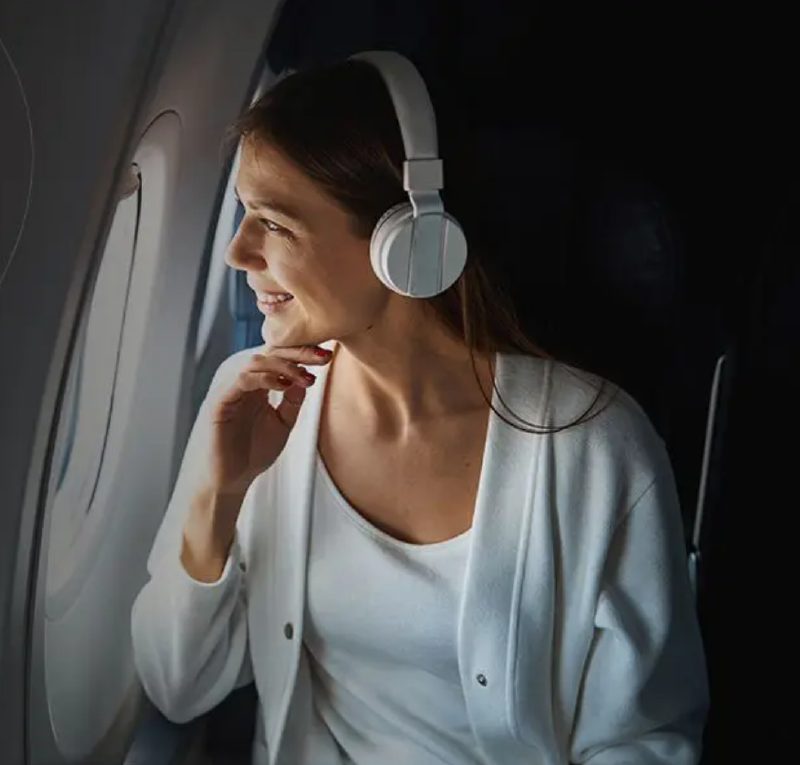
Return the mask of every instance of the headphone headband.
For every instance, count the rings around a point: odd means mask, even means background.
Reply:
[[[400,128],[406,156],[404,164],[404,187],[406,191],[424,192],[443,189],[443,175],[442,162],[438,155],[437,129],[434,110],[425,82],[413,64],[403,56],[393,51],[368,51],[353,55],[351,59],[364,61],[375,67],[382,77],[392,100]]]
[[[467,243],[463,232],[457,221],[445,211],[439,192],[443,185],[442,162],[438,155],[437,130],[434,110],[424,81],[412,62],[394,51],[367,51],[350,57],[373,65],[382,77],[392,101],[402,136],[405,153],[404,170],[404,187],[410,200],[394,206],[385,212],[377,222],[370,239],[370,258],[375,274],[386,287],[402,295],[417,298],[427,298],[441,293],[450,287],[463,271],[467,256]]]

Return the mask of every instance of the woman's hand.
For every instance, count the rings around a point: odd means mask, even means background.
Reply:
[[[284,448],[305,397],[305,390],[317,378],[299,365],[321,365],[329,363],[332,353],[317,346],[306,346],[283,348],[265,348],[253,355],[232,386],[225,390],[210,407],[211,428],[210,451],[208,458],[209,469],[204,489],[223,494],[243,494],[255,478],[273,464]],[[267,394],[270,389],[281,390],[285,393],[277,407],[270,405]]]

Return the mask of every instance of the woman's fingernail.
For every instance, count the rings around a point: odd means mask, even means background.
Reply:
[[[314,353],[318,356],[322,357],[326,357],[332,352],[326,349],[314,349]]]

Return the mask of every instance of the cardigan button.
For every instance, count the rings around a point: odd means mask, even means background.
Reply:
[[[487,686],[487,678],[481,673],[479,674],[478,674],[476,678],[479,684],[483,686]]]
[[[293,625],[290,623],[286,623],[284,627],[284,633],[287,639],[291,639],[293,636]]]

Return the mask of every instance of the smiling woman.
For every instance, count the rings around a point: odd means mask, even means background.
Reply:
[[[260,301],[258,309],[277,320],[264,323],[261,333],[266,343],[274,345],[314,344],[357,331],[367,318],[379,311],[386,301],[386,291],[375,278],[370,265],[367,239],[354,231],[351,215],[277,149],[253,136],[242,144],[242,157],[236,183],[237,193],[245,209],[245,214],[226,252],[227,265],[246,272],[248,284],[256,294],[273,293],[293,295],[292,300],[271,306]]]
[[[674,479],[664,444],[634,400],[620,389],[591,417],[606,381],[548,358],[518,327],[512,307],[483,268],[491,253],[474,233],[481,208],[457,210],[471,244],[465,270],[451,268],[451,227],[432,190],[442,188],[438,149],[419,155],[406,135],[432,126],[431,108],[405,109],[425,88],[407,59],[382,51],[374,65],[354,60],[289,76],[259,99],[234,127],[243,142],[235,186],[246,211],[225,255],[228,266],[243,272],[269,320],[261,325],[266,351],[237,353],[222,363],[201,410],[149,566],[151,577],[132,611],[134,642],[145,687],[174,720],[186,721],[219,702],[234,688],[255,678],[259,700],[254,763],[459,762],[636,763],[696,765],[707,700],[702,647],[689,586]],[[412,207],[415,215],[398,252],[409,270],[431,220],[442,222],[434,244],[418,250],[436,264],[439,292],[404,290],[382,265],[385,226]],[[276,372],[298,375],[288,390],[270,382]],[[319,377],[301,380],[298,364],[319,364]],[[415,192],[429,194],[423,213]],[[398,99],[399,82],[414,94]],[[498,412],[501,401],[517,423]]]
[[[256,293],[287,292],[296,297],[289,306],[258,306],[262,312],[281,319],[262,325],[262,339],[272,345],[318,344],[332,337],[343,338],[378,324],[379,314],[396,329],[406,323],[405,312],[421,313],[429,330],[468,350],[483,401],[511,426],[533,432],[558,432],[597,416],[603,409],[593,410],[606,392],[607,380],[601,379],[591,405],[574,421],[553,426],[531,423],[516,415],[511,420],[493,407],[485,385],[492,377],[487,372],[497,351],[552,358],[548,352],[529,337],[520,326],[515,307],[502,287],[489,276],[483,262],[490,256],[478,226],[478,210],[461,210],[458,215],[470,240],[469,258],[462,276],[445,292],[423,301],[398,300],[377,281],[370,261],[370,236],[384,212],[409,199],[403,186],[404,143],[391,100],[379,75],[367,64],[353,60],[294,74],[263,94],[229,130],[228,139],[241,141],[241,161],[235,191],[247,212],[225,255],[228,266],[248,272],[248,284]]]

